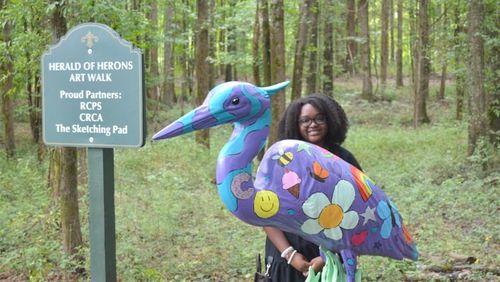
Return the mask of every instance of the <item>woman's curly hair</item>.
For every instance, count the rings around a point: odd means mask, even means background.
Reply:
[[[306,104],[311,104],[320,113],[324,114],[326,118],[326,122],[328,130],[324,143],[325,149],[330,150],[336,145],[341,145],[345,139],[349,126],[347,117],[342,107],[332,98],[328,96],[320,94],[313,94],[308,96],[292,101],[286,110],[279,123],[278,134],[278,140],[289,139],[293,139],[304,140],[300,133],[298,122],[302,107]]]

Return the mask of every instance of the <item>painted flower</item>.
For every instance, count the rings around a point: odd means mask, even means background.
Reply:
[[[341,240],[343,236],[342,229],[352,229],[358,224],[359,216],[356,211],[349,211],[355,197],[355,191],[353,185],[343,179],[337,183],[334,191],[331,202],[326,195],[320,192],[312,194],[304,203],[302,207],[303,211],[310,219],[306,220],[301,227],[302,231],[308,234],[317,234],[322,231],[324,232],[325,236],[334,240]]]

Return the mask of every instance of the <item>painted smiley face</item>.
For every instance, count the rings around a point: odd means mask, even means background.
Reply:
[[[260,191],[256,193],[254,201],[254,210],[255,214],[261,218],[265,219],[274,216],[278,212],[279,208],[279,199],[276,193],[269,191]]]

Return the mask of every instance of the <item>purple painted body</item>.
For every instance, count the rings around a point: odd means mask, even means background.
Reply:
[[[287,82],[268,87],[260,88],[244,82],[228,82],[215,87],[202,105],[157,133],[153,138],[155,140],[174,137],[185,133],[226,123],[235,123],[235,128],[229,140],[219,154],[216,170],[216,178],[219,194],[226,207],[237,217],[246,223],[258,226],[273,226],[285,231],[294,233],[329,250],[340,253],[343,258],[348,281],[354,281],[356,269],[356,256],[361,255],[374,255],[401,259],[406,258],[417,260],[418,254],[415,245],[396,207],[382,190],[362,172],[331,153],[315,145],[303,141],[293,140],[284,140],[276,143],[268,149],[258,169],[255,180],[251,177],[252,169],[251,163],[265,143],[268,134],[271,118],[269,97],[286,86]]]

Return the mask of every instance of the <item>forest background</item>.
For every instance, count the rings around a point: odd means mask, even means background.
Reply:
[[[266,86],[289,79],[292,86],[273,100],[273,124],[291,99],[317,92],[332,96],[342,104],[350,119],[350,129],[345,146],[355,155],[364,169],[396,202],[421,252],[419,262],[397,261],[375,257],[362,257],[360,266],[365,281],[449,281],[453,280],[498,281],[500,260],[500,178],[499,137],[500,127],[499,54],[499,2],[495,0],[379,0],[314,0],[294,1],[272,0],[182,0],[73,1],[0,0],[0,19],[2,31],[0,66],[1,123],[0,190],[0,281],[60,281],[89,279],[88,208],[86,149],[46,147],[41,137],[40,56],[70,29],[82,22],[106,23],[145,54],[148,136],[201,102],[210,89],[222,81],[243,80]],[[263,251],[264,235],[261,229],[245,225],[231,216],[218,198],[213,181],[216,155],[230,134],[230,125],[157,143],[148,142],[141,149],[115,149],[115,193],[118,278],[123,281],[233,281],[251,280],[255,267],[255,254]],[[273,127],[269,143],[276,139]]]

